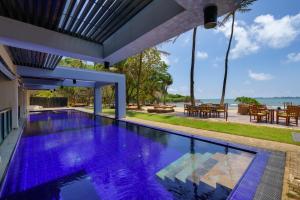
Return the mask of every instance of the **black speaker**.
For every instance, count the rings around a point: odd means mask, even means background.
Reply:
[[[206,29],[210,29],[216,27],[217,23],[217,6],[213,5],[211,5],[204,8],[204,26]]]

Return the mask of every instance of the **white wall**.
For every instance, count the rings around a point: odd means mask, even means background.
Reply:
[[[1,75],[0,76],[0,110],[7,108],[12,108],[12,124],[13,128],[18,128],[18,79],[13,80],[9,80]],[[12,72],[14,73],[16,72],[16,68],[13,64],[10,58],[3,45],[0,45],[0,54],[1,56],[9,67]]]

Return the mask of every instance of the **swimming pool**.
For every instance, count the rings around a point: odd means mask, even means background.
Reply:
[[[72,110],[52,111],[32,113],[25,128],[7,172],[1,193],[1,199],[111,199],[212,199],[221,200],[232,196],[232,190],[236,190],[245,172],[250,173],[249,168],[256,167],[256,174],[258,167],[253,162],[257,157],[256,153],[231,146],[218,144],[191,137],[174,134],[169,132],[122,121],[117,121],[103,117],[94,118],[89,114]]]

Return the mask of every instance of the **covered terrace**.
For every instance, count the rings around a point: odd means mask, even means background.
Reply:
[[[234,9],[240,2],[239,0],[229,0],[225,2],[221,0],[194,0],[190,1],[180,0],[110,0],[103,1],[85,0],[61,0],[31,1],[3,0],[0,4],[0,15],[1,73],[6,75],[8,70],[12,77],[5,76],[0,84],[5,97],[1,98],[1,109],[12,108],[13,128],[18,128],[18,119],[26,113],[26,104],[24,96],[27,89],[53,89],[58,86],[72,86],[93,87],[95,91],[95,115],[101,111],[101,95],[100,88],[105,85],[116,85],[116,118],[121,118],[125,116],[125,76],[103,72],[96,72],[71,68],[66,68],[57,66],[62,57],[70,57],[97,63],[104,63],[106,67],[138,53],[145,49],[156,45],[204,23],[204,9],[208,6],[214,5],[217,9],[215,17],[220,16]],[[6,95],[7,91],[13,92],[14,96]]]

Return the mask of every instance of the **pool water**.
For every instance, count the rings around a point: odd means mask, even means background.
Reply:
[[[98,199],[108,199],[112,200],[125,199],[133,200],[147,199],[151,200],[160,199],[212,199],[217,200],[226,199],[247,169],[256,154],[224,146],[145,127],[133,124],[102,117],[94,119],[92,115],[77,111],[69,110],[67,111],[52,111],[33,113],[30,116],[8,170],[1,194],[1,199],[39,199],[43,200],[64,199],[85,199],[89,200]]]

